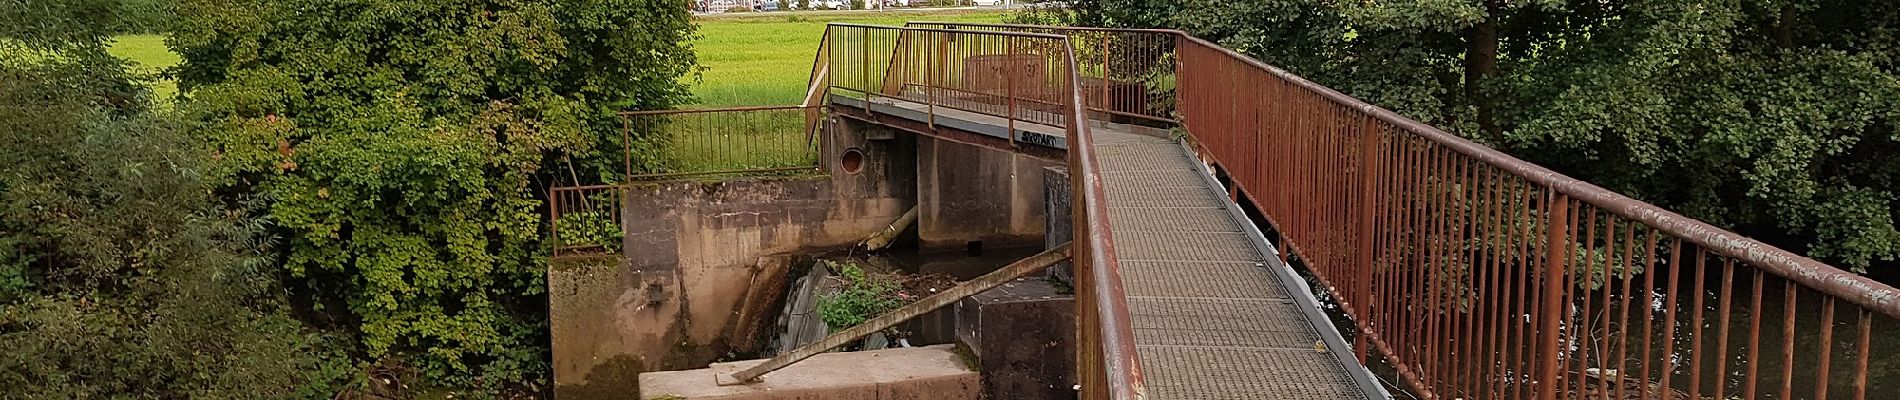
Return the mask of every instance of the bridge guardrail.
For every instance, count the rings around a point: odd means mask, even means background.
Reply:
[[[1067,36],[1014,32],[993,32],[907,27],[887,27],[831,23],[820,53],[826,64],[813,69],[826,72],[826,91],[862,98],[867,108],[879,96],[924,104],[932,126],[941,107],[1004,118],[1014,136],[1019,122],[1062,127],[1070,148],[1066,158],[1072,173],[1074,240],[1072,258],[1077,269],[1078,375],[1082,399],[1136,400],[1145,395],[1130,317],[1108,224],[1105,191],[1091,144],[1094,140],[1089,128],[1073,47]]]
[[[1872,331],[1900,329],[1900,290],[1537,166],[1364,102],[1180,31],[1050,27],[998,24],[929,23],[930,27],[1060,33],[1118,31],[1173,35],[1178,116],[1196,147],[1225,173],[1282,237],[1281,244],[1292,250],[1353,319],[1360,356],[1375,348],[1413,390],[1427,398],[1795,398],[1868,398],[1868,394],[1893,393],[1894,374],[1869,377],[1871,362],[1892,363],[1899,343],[1874,344]]]
[[[1874,325],[1892,328],[1900,314],[1900,290],[1540,167],[1345,95],[1198,38],[1181,35],[1183,119],[1191,133],[1279,229],[1296,252],[1353,315],[1360,331],[1413,385],[1445,398],[1633,396],[1637,398],[1793,396],[1796,389],[1823,399],[1831,392],[1865,398],[1869,390],[1868,361],[1894,353],[1869,344]],[[1837,326],[1849,330],[1853,343],[1835,343]],[[1798,347],[1795,340],[1804,333],[1820,336],[1814,343]],[[1817,303],[1819,315],[1803,315],[1799,305]],[[1738,293],[1748,306],[1733,309]],[[1752,282],[1737,285],[1737,274]]]
[[[944,108],[1004,118],[1011,129],[1019,122],[1061,127],[1068,124],[1064,117],[1071,74],[1065,63],[1068,45],[1063,36],[1026,33],[979,32],[832,23],[826,35],[828,81],[831,92],[864,100],[867,107],[879,98],[898,99],[923,105],[932,125]]]
[[[626,178],[636,180],[696,175],[752,175],[817,169],[816,146],[806,138],[806,113],[817,108],[804,106],[745,107],[621,112]],[[648,167],[636,168],[632,154],[658,154],[658,159],[637,163]]]
[[[1077,74],[1081,81],[1082,98],[1090,111],[1115,119],[1143,120],[1174,124],[1176,85],[1174,48],[1177,40],[1172,31],[1104,28],[915,21],[906,23],[906,27],[989,32],[1024,32],[1068,36],[1076,54]]]

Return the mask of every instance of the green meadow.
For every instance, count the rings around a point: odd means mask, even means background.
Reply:
[[[181,62],[181,57],[169,51],[164,42],[165,37],[161,35],[122,35],[116,37],[108,50],[113,55],[133,62],[137,70],[149,73],[155,73]],[[167,79],[162,79],[154,82],[153,92],[160,104],[168,104],[177,91],[175,82]]]
[[[911,10],[882,12],[798,12],[744,13],[698,17],[700,36],[693,44],[702,72],[682,78],[690,84],[698,103],[684,106],[690,108],[798,104],[804,97],[813,60],[826,25],[833,22],[886,25],[900,25],[908,21],[1000,22],[1007,14],[997,11],[947,11]],[[798,145],[804,143],[801,114],[773,112],[747,116],[743,121],[727,121],[726,134],[746,136],[744,142],[756,145],[742,149],[727,149],[706,135],[707,126],[681,124],[665,127],[672,139],[665,162],[665,171],[710,171],[809,165],[811,154]],[[115,37],[109,52],[134,63],[139,71],[157,73],[182,61],[165,46],[163,35],[125,35]],[[154,82],[154,92],[161,105],[169,104],[178,91],[174,81],[162,79]]]
[[[712,107],[798,104],[805,95],[812,64],[826,25],[833,22],[886,25],[900,25],[907,21],[1000,22],[1006,14],[998,11],[967,12],[941,11],[892,11],[886,12],[822,13],[744,13],[740,15],[699,18],[701,38],[693,43],[700,62],[705,69],[693,85],[693,92],[699,99],[699,107]]]
[[[950,11],[908,10],[881,12],[801,12],[739,13],[735,15],[717,15],[698,18],[700,38],[693,43],[703,72],[696,76],[685,77],[692,86],[699,103],[690,107],[712,107],[797,104],[803,98],[814,56],[827,23],[836,22],[867,24],[900,25],[907,21],[1000,22],[1006,14],[998,11]],[[156,72],[180,62],[180,57],[168,50],[161,35],[125,35],[116,37],[110,52],[135,63],[141,71]],[[155,82],[154,92],[163,103],[176,93],[176,84],[168,79]]]

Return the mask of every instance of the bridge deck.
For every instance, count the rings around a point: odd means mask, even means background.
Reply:
[[[1150,399],[1372,399],[1379,390],[1351,356],[1343,342],[1296,277],[1280,263],[1258,232],[1235,211],[1235,206],[1179,144],[1171,140],[1097,128],[1096,145],[1108,197],[1110,219]]]
[[[1179,141],[1150,135],[1158,131],[1099,121],[1090,121],[1109,204],[1109,217],[1150,399],[1366,399],[1387,397],[1356,359],[1301,280],[1277,258],[1275,250]],[[1002,118],[939,107],[934,122],[939,125],[1000,138],[1010,137]],[[883,97],[870,101],[833,96],[833,104],[911,120],[929,119],[927,106],[907,100]],[[1017,122],[1017,134],[1061,137],[1062,128]],[[1066,140],[1041,140],[1048,147],[1067,148]]]

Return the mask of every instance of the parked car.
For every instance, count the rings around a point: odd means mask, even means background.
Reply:
[[[779,7],[776,0],[765,0],[761,1],[758,1],[753,4],[754,11],[778,11]]]
[[[886,7],[911,7],[913,1],[909,0],[884,0],[882,4]]]
[[[977,6],[995,6],[1002,3],[1002,0],[972,0],[973,4]]]
[[[812,8],[817,9],[842,10],[846,10],[850,9],[850,3],[843,0],[815,0],[810,3]]]

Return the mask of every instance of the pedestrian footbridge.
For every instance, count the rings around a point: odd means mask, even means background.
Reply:
[[[1367,103],[1180,31],[918,22],[902,27],[831,24],[816,58],[805,106],[808,133],[827,119],[841,118],[949,141],[1064,162],[1072,201],[1069,254],[1075,275],[1078,389],[1083,399],[1347,399],[1405,397],[1449,399],[1586,398],[1622,399],[1887,398],[1877,382],[1900,377],[1868,366],[1896,361],[1893,349],[1872,343],[1876,332],[1891,334],[1900,311],[1900,290],[1542,168]]]

